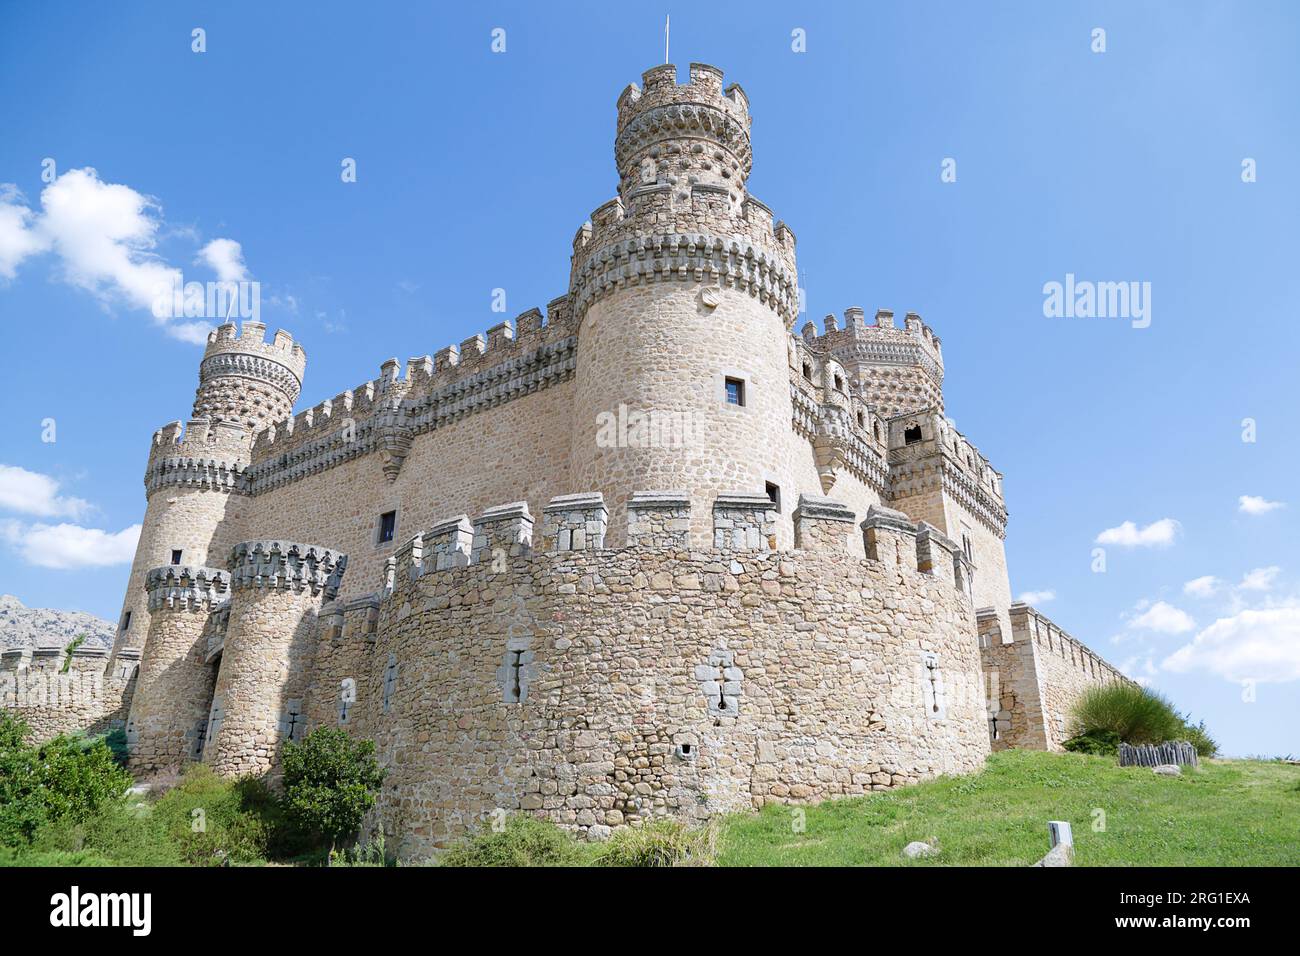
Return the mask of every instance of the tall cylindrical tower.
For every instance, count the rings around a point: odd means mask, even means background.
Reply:
[[[265,342],[265,325],[247,321],[240,332],[230,323],[211,331],[200,367],[200,381],[191,419],[185,427],[177,420],[155,432],[144,477],[147,503],[108,672],[116,670],[119,648],[143,648],[149,629],[150,610],[145,587],[148,570],[164,565],[223,566],[235,542],[248,534],[241,526],[245,500],[243,473],[249,461],[253,438],[263,428],[290,415],[300,390],[306,361],[305,353],[286,331],[276,331],[272,342]]]
[[[300,739],[306,729],[305,697],[310,681],[318,613],[322,605],[337,595],[348,557],[325,547],[277,541],[252,541],[238,544],[231,555],[231,606],[223,654],[214,692],[204,759],[222,776],[276,773],[281,745],[285,739]]]
[[[138,772],[175,769],[187,760],[199,759],[215,677],[215,666],[207,663],[205,629],[210,612],[228,598],[230,573],[220,569],[167,565],[149,570],[145,581],[150,616],[149,627],[127,726],[130,767]]]
[[[610,505],[610,544],[623,543],[627,497],[639,490],[678,490],[703,503],[719,491],[786,492],[778,533],[784,546],[791,546],[796,448],[778,425],[792,421],[787,336],[798,311],[794,234],[745,190],[752,162],[748,101],[738,85],[723,89],[721,70],[692,63],[688,83],[678,85],[674,65],[659,66],[643,74],[643,90],[631,85],[619,98],[615,157],[620,179],[618,197],[597,209],[575,237],[569,296],[579,323],[573,451],[575,488],[601,489]],[[700,546],[711,540],[709,507],[696,506],[692,536]]]
[[[232,323],[222,325],[210,334],[200,369],[200,379],[193,410],[194,417],[241,424],[253,435],[271,424],[289,417],[301,389],[306,360],[304,349],[285,330],[278,330],[270,343],[264,342],[265,324],[245,322],[238,336]]]

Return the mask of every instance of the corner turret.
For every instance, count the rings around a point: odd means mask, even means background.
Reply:
[[[265,324],[246,321],[238,332],[233,323],[224,324],[210,333],[200,368],[200,382],[193,409],[193,417],[241,423],[255,434],[274,422],[290,416],[301,389],[306,362],[305,352],[286,330],[278,330],[270,343],[265,341]]]

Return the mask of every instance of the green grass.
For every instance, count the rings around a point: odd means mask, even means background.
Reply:
[[[1114,758],[1008,750],[992,756],[983,772],[959,778],[945,778],[897,790],[805,807],[806,831],[792,832],[793,807],[771,805],[758,814],[728,818],[720,842],[719,865],[752,866],[1030,865],[1048,850],[1047,820],[1064,820],[1072,823],[1078,866],[1223,866],[1300,865],[1300,767],[1265,761],[1203,761],[1199,770],[1185,768],[1182,778],[1161,778],[1146,768],[1116,766]],[[901,849],[913,840],[936,840],[941,852],[935,857],[913,861],[902,859]],[[1104,811],[1105,831],[1094,830],[1095,810]]]

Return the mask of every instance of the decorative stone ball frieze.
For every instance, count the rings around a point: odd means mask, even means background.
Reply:
[[[228,571],[207,567],[168,565],[151,569],[147,572],[145,586],[148,596],[148,607],[151,612],[163,609],[186,609],[206,613],[227,599],[232,575]]]
[[[267,540],[242,542],[234,547],[230,560],[232,589],[236,591],[253,588],[285,589],[297,592],[309,591],[314,596],[322,593],[328,601],[337,595],[347,564],[347,555],[321,546],[289,542]]]
[[[575,271],[570,282],[574,315],[581,317],[594,301],[626,286],[659,281],[690,281],[708,283],[745,292],[772,308],[788,324],[794,322],[798,307],[798,283],[786,262],[774,253],[739,238],[726,239],[705,234],[636,236],[611,242],[594,251]]]

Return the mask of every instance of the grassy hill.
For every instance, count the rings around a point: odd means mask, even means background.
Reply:
[[[1066,820],[1072,824],[1079,866],[1221,866],[1300,865],[1300,766],[1264,761],[1203,761],[1201,767],[1176,778],[1158,776],[1144,768],[1119,768],[1113,758],[1010,750],[992,756],[983,772],[805,808],[806,830],[793,832],[793,807],[773,806],[756,815],[729,817],[720,836],[718,864],[744,866],[1029,865],[1048,850],[1047,820]],[[929,859],[904,860],[899,853],[908,842],[936,840],[941,853]]]

